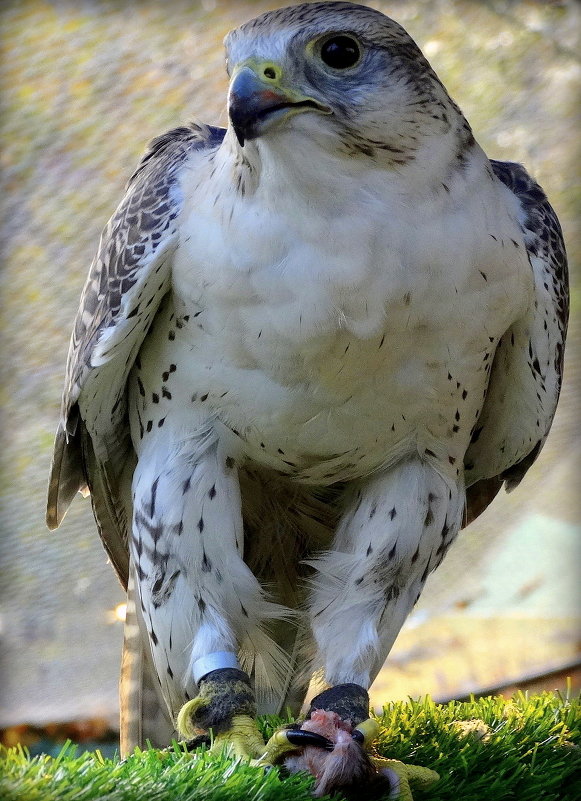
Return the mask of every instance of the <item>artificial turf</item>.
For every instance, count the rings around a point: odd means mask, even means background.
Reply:
[[[382,755],[437,769],[442,779],[428,791],[416,791],[413,801],[565,801],[581,800],[581,700],[546,693],[529,697],[521,693],[510,700],[492,697],[439,705],[428,699],[386,705],[378,718],[382,727],[376,750]],[[166,751],[138,750],[126,760],[103,758],[99,752],[87,752],[77,757],[75,745],[68,743],[56,758],[43,755],[31,758],[22,747],[0,750],[0,800],[7,801],[199,801],[308,801],[313,780],[304,775],[285,776],[283,770],[275,769],[267,772],[231,758],[202,751],[189,755],[179,744]],[[263,731],[267,737],[281,721],[276,718],[262,718]]]

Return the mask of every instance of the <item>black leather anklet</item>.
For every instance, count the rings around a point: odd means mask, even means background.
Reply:
[[[307,718],[310,718],[313,711],[319,709],[334,712],[343,720],[350,720],[353,726],[369,718],[369,707],[370,703],[368,693],[362,686],[352,683],[347,683],[334,686],[324,691],[312,699]]]
[[[226,668],[213,671],[207,674],[199,681],[197,698],[201,701],[191,712],[191,719],[195,727],[204,731],[212,729],[215,734],[219,734],[229,729],[234,715],[247,715],[251,717],[256,717],[256,705],[254,693],[248,675],[242,671],[234,668]]]

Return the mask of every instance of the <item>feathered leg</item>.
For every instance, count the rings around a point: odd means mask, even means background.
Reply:
[[[180,728],[187,737],[198,729],[217,728],[224,732],[239,713],[236,703],[240,681],[245,685],[242,703],[245,715],[253,707],[254,697],[246,676],[239,668],[264,678],[276,688],[285,672],[285,658],[262,628],[264,621],[284,617],[285,609],[267,601],[257,580],[243,560],[243,540],[240,496],[235,459],[223,451],[214,433],[210,430],[196,438],[190,438],[177,449],[166,449],[159,435],[140,454],[133,480],[133,523],[130,547],[138,584],[140,608],[162,694],[172,720],[176,722],[180,711]],[[206,676],[222,671],[219,693],[221,700],[216,704],[215,682],[204,683]],[[255,740],[256,730],[250,731],[246,722],[247,740]],[[231,683],[231,704],[227,704],[228,693],[224,681]],[[188,713],[182,709],[189,702]]]
[[[354,730],[369,714],[367,690],[380,669],[395,640],[404,621],[420,594],[428,575],[439,563],[460,528],[464,505],[464,487],[445,480],[427,463],[417,458],[411,458],[382,474],[371,477],[357,488],[338,527],[332,550],[310,563],[318,570],[312,582],[310,618],[318,653],[315,662],[323,666],[325,682],[331,687],[314,700],[308,725],[338,744],[358,736]],[[351,758],[347,749],[344,759],[321,765],[313,771],[318,778],[317,793],[324,794],[336,787],[347,788],[359,784],[369,764]],[[308,767],[309,748],[301,758],[288,764],[296,769]],[[433,780],[432,771],[424,777]],[[320,720],[312,717],[319,710]]]
[[[318,651],[315,664],[322,664],[326,682],[331,685],[352,682],[368,688],[383,664],[405,619],[420,595],[428,575],[439,563],[460,528],[464,506],[464,488],[442,478],[431,465],[416,457],[401,463],[384,474],[373,476],[353,491],[353,496],[339,525],[332,549],[311,563],[317,570],[311,594],[310,619]]]

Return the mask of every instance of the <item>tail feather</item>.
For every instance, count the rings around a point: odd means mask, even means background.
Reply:
[[[56,529],[62,521],[73,499],[79,490],[86,495],[87,489],[84,475],[79,432],[67,436],[65,429],[61,422],[56,433],[48,490],[48,498],[46,518],[47,525],[50,530]]]

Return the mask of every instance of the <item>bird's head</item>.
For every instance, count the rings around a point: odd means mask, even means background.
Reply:
[[[242,148],[247,142],[266,143],[299,132],[345,155],[369,157],[397,164],[410,162],[427,137],[446,135],[457,121],[458,111],[418,47],[402,27],[381,13],[368,7],[342,2],[325,2],[293,6],[266,13],[232,31],[225,39],[228,72],[231,78],[228,102],[230,123]]]

